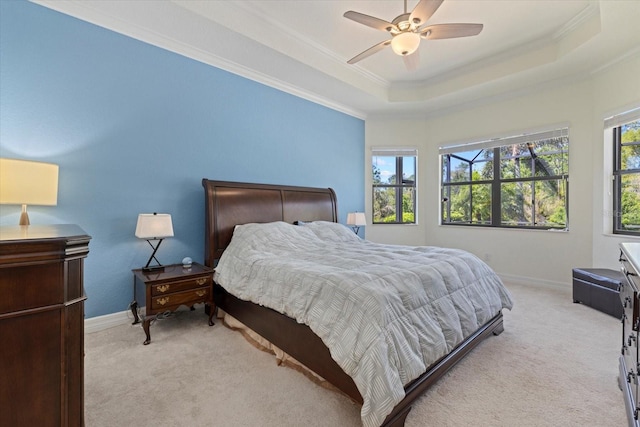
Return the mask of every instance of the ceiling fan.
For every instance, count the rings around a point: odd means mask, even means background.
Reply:
[[[479,34],[483,28],[483,24],[475,24],[461,23],[424,25],[440,6],[444,0],[420,0],[411,13],[407,13],[407,0],[404,0],[404,13],[396,17],[390,22],[354,11],[346,11],[343,16],[354,21],[391,34],[392,38],[375,45],[349,60],[347,64],[354,64],[368,57],[390,45],[395,53],[403,57],[407,68],[412,70],[418,67],[418,49],[421,39],[433,40],[472,36]]]

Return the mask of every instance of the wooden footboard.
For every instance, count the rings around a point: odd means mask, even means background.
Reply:
[[[387,418],[383,426],[389,426],[397,427],[404,426],[404,422],[411,408],[412,403],[440,378],[446,374],[455,364],[465,357],[469,352],[483,341],[487,337],[501,334],[504,330],[502,313],[500,312],[493,318],[461,343],[451,352],[432,365],[425,373],[405,387],[405,398],[396,406],[391,414]]]

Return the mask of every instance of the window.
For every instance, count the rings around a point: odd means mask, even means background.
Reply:
[[[613,232],[619,234],[640,235],[640,108],[605,121],[605,127],[608,127],[607,131],[612,133],[612,139],[614,147],[613,166],[613,206],[615,214],[613,218]]]
[[[374,148],[372,152],[373,196],[373,203],[372,216],[374,224],[412,224],[416,222],[416,169],[417,149],[388,149]]]
[[[441,148],[441,224],[520,228],[563,229],[568,228],[568,127],[555,130],[446,147]]]

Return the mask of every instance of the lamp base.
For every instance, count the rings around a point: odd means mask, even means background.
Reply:
[[[161,265],[157,265],[155,266],[144,267],[143,266],[142,271],[147,272],[162,272],[165,270],[165,266]]]
[[[22,206],[21,217],[20,215],[19,225],[23,226],[24,225],[30,225],[30,222],[29,217],[27,211],[27,206],[28,205],[24,204]]]
[[[155,255],[159,247],[163,240],[164,239],[158,239],[155,247],[151,242],[151,239],[147,239],[148,244],[154,249],[148,261],[142,270],[146,272],[157,272],[164,271],[164,266],[156,259]],[[157,265],[153,266],[150,265],[153,259],[156,261]]]

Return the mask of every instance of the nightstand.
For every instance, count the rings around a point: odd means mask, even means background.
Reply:
[[[213,317],[215,313],[215,305],[213,301],[213,269],[194,262],[189,268],[184,268],[182,264],[168,265],[161,270],[149,271],[142,269],[136,269],[132,270],[134,277],[133,285],[134,297],[130,307],[135,319],[133,325],[141,322],[137,312],[138,304],[138,298],[144,298],[146,305],[145,314],[142,319],[144,330],[147,336],[144,345],[150,344],[150,323],[156,319],[158,314],[173,311],[183,305],[190,306],[193,311],[195,303],[205,303],[209,314],[209,325],[214,326]]]

